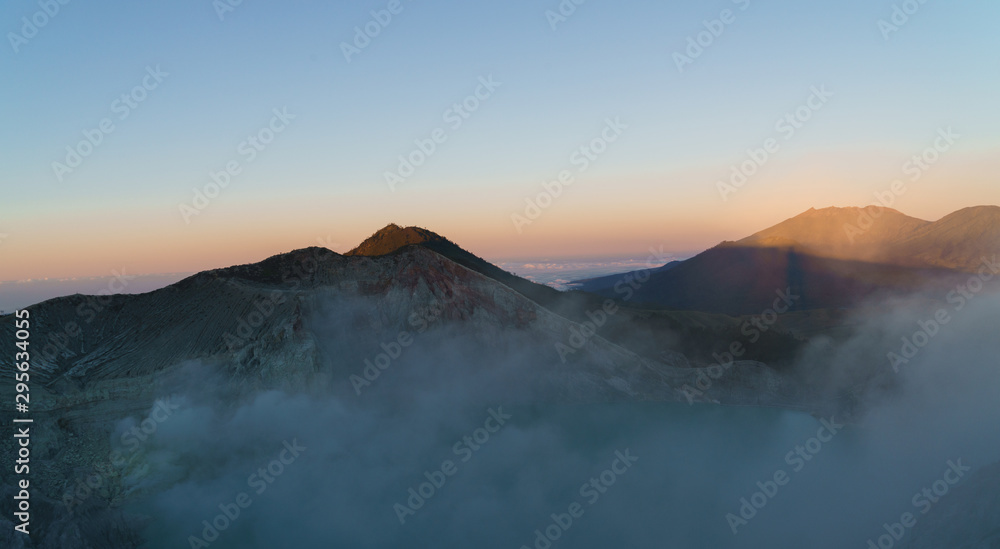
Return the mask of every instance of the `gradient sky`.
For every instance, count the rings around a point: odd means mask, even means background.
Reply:
[[[553,30],[545,14],[560,2],[402,1],[403,10],[348,64],[340,48],[389,1],[273,2],[245,0],[220,20],[210,0],[130,3],[70,1],[15,53],[11,38],[41,7],[34,1],[16,0],[0,6],[4,42],[0,56],[0,280],[105,275],[125,267],[130,274],[191,271],[259,260],[275,253],[321,243],[343,253],[388,222],[428,227],[487,259],[643,254],[651,246],[687,252],[742,237],[813,207],[863,205],[902,174],[904,162],[933,143],[938,128],[952,127],[962,137],[894,206],[905,213],[933,221],[963,206],[997,203],[996,175],[1000,166],[1000,33],[995,32],[1000,3],[927,1],[886,41],[877,22],[892,17],[893,1],[795,2],[791,1],[585,2]],[[723,202],[715,184],[775,131],[774,122],[807,101],[812,86],[824,85],[834,94],[740,191]],[[598,136],[607,119],[618,117],[629,127],[540,217],[518,234],[510,217],[571,163],[572,150]],[[210,181],[208,174],[240,159],[238,145],[269,122],[273,108],[285,108],[297,118],[188,225],[177,209]],[[440,126],[449,137],[413,176],[391,193],[382,175]],[[77,169],[59,182],[51,166],[107,116],[116,127]],[[727,8],[736,19],[681,73],[671,56]],[[489,74],[502,85],[456,131],[449,128],[442,115]],[[114,100],[141,83],[148,67],[170,73],[123,121],[111,110]]]

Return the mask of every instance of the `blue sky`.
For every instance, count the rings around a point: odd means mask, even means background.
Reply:
[[[961,206],[993,202],[1000,117],[998,3],[927,1],[886,41],[877,23],[904,2],[703,1],[678,3],[586,1],[553,30],[545,14],[561,3],[516,1],[482,3],[401,1],[402,11],[348,64],[340,47],[390,2],[269,2],[245,0],[220,20],[210,0],[134,3],[70,1],[15,53],[10,36],[41,9],[39,3],[19,0],[0,6],[6,48],[0,54],[0,162],[2,166],[0,221],[0,280],[45,276],[100,275],[125,262],[140,272],[177,272],[253,260],[329,237],[345,250],[390,221],[427,226],[489,258],[641,252],[654,243],[689,250],[752,232],[813,206],[863,205],[878,188],[899,174],[902,161],[932,143],[937,128],[954,127],[962,141],[897,208],[933,220]],[[775,120],[805,102],[813,85],[825,85],[835,96],[788,142],[755,182],[725,204],[714,186],[752,148],[773,134]],[[564,168],[573,149],[599,135],[606,119],[617,117],[629,126],[623,135],[524,234],[514,231],[510,217]],[[233,158],[239,143],[268,124],[274,108],[286,108],[296,119],[191,223],[184,222],[177,209]],[[474,92],[480,77],[490,76],[502,84],[395,193],[388,190],[383,175],[437,127],[449,106]],[[81,165],[59,182],[51,166],[107,116],[116,127]],[[671,57],[726,8],[736,19],[681,73]],[[122,121],[112,110],[112,103],[156,67],[169,75]]]

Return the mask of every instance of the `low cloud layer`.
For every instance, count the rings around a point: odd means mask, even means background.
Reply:
[[[151,517],[146,535],[151,547],[373,547],[682,547],[745,548],[769,546],[866,547],[909,510],[919,523],[923,508],[913,505],[914,496],[944,476],[951,460],[976,469],[1000,461],[1000,437],[996,433],[999,341],[994,336],[1000,310],[1000,297],[983,293],[964,305],[895,373],[889,358],[941,305],[918,299],[894,303],[890,313],[858,317],[856,335],[838,345],[817,341],[803,355],[796,371],[841,393],[855,386],[860,414],[851,424],[841,418],[816,418],[784,410],[653,403],[619,404],[528,404],[517,398],[519,383],[544,353],[548,361],[552,348],[534,349],[518,333],[482,335],[447,322],[414,336],[414,342],[358,396],[349,380],[400,326],[381,327],[372,338],[344,341],[353,324],[349,304],[337,303],[317,325],[330,384],[304,393],[267,392],[245,401],[206,389],[205,378],[182,390],[188,406],[160,426],[148,452],[149,468],[177,478],[169,490],[154,492],[126,510]],[[743,500],[765,505],[745,510]],[[207,364],[190,371],[210,371]]]

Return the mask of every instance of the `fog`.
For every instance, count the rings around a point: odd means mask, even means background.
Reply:
[[[402,321],[359,329],[372,302],[333,301],[313,321],[326,362],[314,385],[301,390],[270,391],[248,398],[229,395],[221,382],[225,365],[192,362],[184,370],[184,383],[176,388],[186,405],[160,427],[145,449],[146,475],[171,479],[169,489],[150,489],[125,511],[149,516],[148,547],[192,547],[191,535],[202,540],[193,547],[508,547],[735,548],[768,547],[866,548],[906,511],[923,520],[913,496],[944,477],[950,460],[973,468],[958,480],[961,485],[979,468],[1000,461],[998,337],[1000,297],[983,293],[956,310],[954,304],[929,304],[925,298],[894,301],[884,314],[873,308],[858,314],[856,334],[840,344],[816,339],[803,353],[795,370],[801,377],[830,387],[830,394],[853,391],[857,411],[849,423],[845,417],[822,418],[776,409],[648,402],[570,404],[540,400],[532,376],[542,364],[558,360],[550,343],[516,331],[433,322],[358,394],[350,379],[407,325]],[[951,317],[896,373],[887,357],[942,307]],[[444,481],[413,513],[399,511],[422,483]],[[767,490],[766,504],[740,523],[742,499]],[[810,444],[825,421],[845,425]],[[225,524],[214,538],[203,522]],[[218,516],[238,508],[239,517],[219,521]],[[538,541],[548,527],[559,539]],[[602,488],[580,491],[594,477]],[[270,482],[257,472],[271,464]],[[785,483],[768,485],[783,470]]]

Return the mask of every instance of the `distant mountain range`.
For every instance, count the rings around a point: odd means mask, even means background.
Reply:
[[[860,209],[812,210],[740,241],[723,243],[693,258],[644,272],[590,280],[583,285],[594,292],[560,292],[510,274],[426,229],[388,225],[344,255],[316,246],[277,255],[256,263],[201,272],[162,289],[138,295],[66,296],[29,306],[32,330],[32,412],[44,438],[32,439],[32,463],[45,472],[35,521],[59,535],[41,547],[58,547],[61,539],[112,539],[123,546],[142,526],[126,522],[117,508],[178,481],[181,470],[139,471],[110,479],[108,488],[89,501],[84,515],[70,515],[57,500],[79,474],[108,456],[110,433],[121,418],[141,416],[157,398],[193,383],[211,392],[213,403],[227,407],[268,391],[317,392],[350,400],[376,390],[389,402],[412,398],[412,387],[435,379],[446,392],[450,371],[482,383],[460,387],[487,400],[570,403],[660,401],[780,407],[845,417],[866,384],[827,388],[804,381],[788,370],[806,341],[781,327],[798,313],[786,314],[778,325],[762,331],[740,314],[760,314],[782,292],[797,294],[792,309],[843,307],[879,293],[899,292],[965,276],[997,248],[998,207],[964,209],[932,224],[887,209],[860,235],[844,229],[864,218]],[[13,388],[14,353],[0,355],[0,388]],[[0,315],[0,340],[14,341],[15,322]],[[801,323],[821,323],[826,314],[801,313]]]
[[[671,263],[651,273],[649,280],[636,290],[634,300],[662,307],[739,315],[757,314],[771,306],[777,289],[789,289],[799,297],[793,310],[852,307],[870,297],[907,293],[928,287],[943,286],[979,269],[1000,250],[1000,206],[981,206],[961,210],[934,222],[919,220],[887,208],[837,208],[813,209],[736,242],[725,242],[686,261]],[[579,289],[607,296],[614,296],[614,285],[620,276],[579,281]]]
[[[804,253],[819,257],[918,267],[934,267],[973,272],[982,265],[982,256],[987,253],[995,253],[1000,245],[1000,206],[979,206],[962,209],[933,222],[917,219],[888,208],[837,208],[813,209],[737,242],[737,245],[763,247],[793,247]]]
[[[647,311],[620,306],[568,353],[561,356],[557,344],[568,346],[583,324],[594,320],[609,301],[589,294],[566,293],[522,279],[483,260],[441,236],[425,229],[388,225],[343,256],[317,246],[277,255],[256,263],[201,272],[162,289],[138,295],[70,296],[54,299],[29,307],[37,333],[52,334],[33,357],[34,378],[44,385],[48,410],[90,402],[114,385],[120,397],[115,404],[130,412],[142,407],[148,386],[136,381],[159,379],[186,361],[201,360],[230,364],[237,386],[249,389],[308,386],[331,356],[334,370],[323,374],[344,381],[363,367],[365,355],[379,350],[380,343],[393,340],[400,331],[412,328],[411,313],[443,302],[436,327],[453,325],[493,342],[503,334],[524,338],[546,352],[529,360],[533,379],[522,379],[524,391],[544,397],[574,400],[642,399],[687,400],[677,388],[697,376],[697,366],[711,363],[712,353],[739,337],[740,320],[718,315]],[[755,369],[762,380],[773,374],[760,362],[777,363],[793,354],[799,340],[778,330],[767,333],[739,366]],[[730,382],[718,382],[707,395],[711,399],[742,403],[763,401],[795,407],[800,400],[791,386],[763,395],[746,389],[745,378],[737,388]],[[324,346],[316,319],[327,314],[346,324],[367,327],[353,331],[351,337]],[[370,305],[359,311],[328,311],[331,302]],[[0,372],[13,374],[13,363],[0,356]],[[1,322],[0,337],[12,336],[13,322]],[[661,337],[636,338],[636,327]]]

